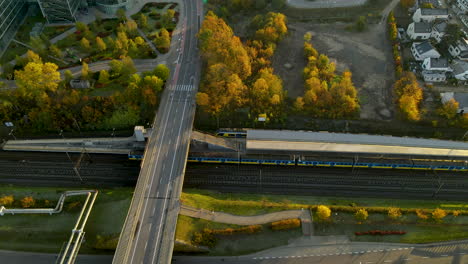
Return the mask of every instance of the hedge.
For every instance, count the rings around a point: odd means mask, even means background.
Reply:
[[[281,230],[297,228],[301,226],[301,222],[300,219],[294,218],[296,219],[287,219],[274,222],[271,223],[271,228],[274,230]]]

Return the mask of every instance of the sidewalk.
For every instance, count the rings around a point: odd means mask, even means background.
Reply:
[[[312,219],[309,210],[290,210],[271,213],[261,215],[249,216],[241,216],[220,212],[211,211],[203,209],[194,208],[186,205],[181,205],[179,214],[196,218],[199,218],[215,222],[231,224],[242,225],[254,225],[265,224],[286,219],[300,218],[303,232],[304,235],[310,236],[312,231]]]

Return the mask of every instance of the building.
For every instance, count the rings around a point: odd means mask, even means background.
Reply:
[[[450,44],[448,50],[451,55],[455,58],[457,58],[464,61],[468,60],[468,40],[466,39],[463,39],[459,40],[455,43]]]
[[[4,53],[13,37],[15,36],[16,32],[23,21],[27,12],[28,8],[24,0],[0,0],[0,57]]]
[[[435,21],[436,20],[448,20],[448,9],[440,9],[422,8],[418,8],[413,15],[413,21],[416,22],[427,22],[431,23]]]
[[[414,22],[408,25],[407,32],[408,37],[412,40],[422,40],[429,39],[431,36],[432,31],[432,27],[430,23],[422,22]]]
[[[468,62],[460,61],[459,60],[452,63],[451,67],[453,70],[453,76],[458,80],[463,81],[467,81],[468,79]]]
[[[431,38],[435,39],[439,44],[442,40],[442,38],[445,34],[448,26],[447,22],[443,21],[440,22],[436,23],[432,26]]]
[[[105,13],[110,15],[115,14],[116,11],[121,8],[126,9],[130,9],[137,0],[88,0],[89,5],[94,5],[100,10]]]
[[[468,113],[468,93],[458,93],[450,92],[446,92],[444,93],[440,93],[441,98],[441,102],[444,104],[448,102],[452,99],[459,103],[458,113]]]
[[[39,4],[43,16],[47,19],[48,23],[76,23],[77,17],[78,9],[86,5],[86,0],[37,0]]]
[[[452,71],[446,58],[425,58],[422,64],[422,75],[425,82],[445,82],[446,80],[446,73]]]
[[[466,12],[468,11],[468,0],[457,0],[457,5],[460,9],[461,11]]]
[[[422,61],[427,58],[440,58],[440,54],[432,45],[429,41],[425,41],[421,43],[416,42],[412,44],[411,51],[414,57],[417,61]]]

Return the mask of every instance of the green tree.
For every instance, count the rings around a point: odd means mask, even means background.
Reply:
[[[117,76],[122,74],[123,68],[124,66],[122,61],[113,59],[109,64],[111,72],[113,76]]]
[[[367,25],[367,20],[365,16],[359,16],[359,17],[356,22],[356,30],[360,32],[364,31],[366,29]]]
[[[148,27],[148,20],[147,16],[143,13],[141,13],[138,20],[139,22],[139,24],[140,28],[145,29],[149,28]]]
[[[121,8],[116,11],[116,16],[120,22],[123,22],[127,20],[126,13],[125,9]]]
[[[82,33],[89,30],[88,26],[85,23],[81,22],[76,22],[75,26],[78,32],[79,30]]]
[[[153,73],[155,75],[164,81],[165,81],[169,78],[170,72],[169,68],[164,64],[159,64],[154,68]]]
[[[159,33],[155,40],[155,44],[158,49],[159,50],[164,53],[166,53],[169,51],[171,40],[169,33],[165,28],[162,28]]]
[[[73,78],[73,75],[71,71],[69,70],[65,70],[64,73],[64,80],[67,85],[68,85]]]
[[[321,220],[325,220],[329,219],[331,215],[331,211],[329,207],[323,205],[319,205],[317,208],[317,213],[316,211],[317,217]]]
[[[127,56],[122,58],[123,68],[122,73],[125,77],[137,72],[135,71],[137,71],[133,61],[131,57],[130,57]]]
[[[49,48],[49,50],[52,56],[59,58],[63,58],[63,54],[61,50],[55,45],[51,45]]]
[[[175,11],[172,9],[168,9],[161,17],[161,23],[162,27],[166,28],[170,28],[173,23],[174,22],[172,22],[175,15]]]
[[[96,43],[97,49],[101,52],[105,51],[107,48],[107,46],[105,42],[98,36],[96,38]]]
[[[361,208],[357,210],[355,214],[355,218],[359,221],[361,222],[367,220],[368,216],[368,213],[366,209],[362,208]]]

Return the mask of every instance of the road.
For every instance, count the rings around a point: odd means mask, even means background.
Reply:
[[[176,225],[179,208],[179,199],[182,188],[185,167],[195,110],[195,97],[198,85],[200,65],[198,53],[196,36],[202,15],[201,0],[188,0],[181,3],[181,20],[175,33],[171,47],[172,58],[175,64],[169,83],[163,95],[156,119],[153,127],[154,131],[149,140],[132,202],[119,242],[113,263],[169,263],[171,259]]]

